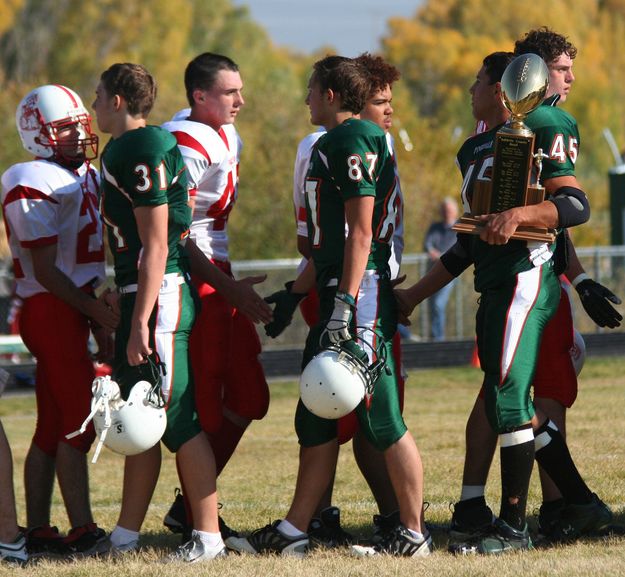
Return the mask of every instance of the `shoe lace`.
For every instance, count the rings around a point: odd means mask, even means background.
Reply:
[[[196,546],[196,541],[194,537],[192,539],[181,545],[172,553],[172,559],[182,559],[187,558],[190,553],[192,553]]]

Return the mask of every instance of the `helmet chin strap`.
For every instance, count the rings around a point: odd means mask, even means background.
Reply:
[[[78,430],[66,435],[66,439],[70,439],[82,434],[85,432],[88,425],[99,411],[104,412],[104,424],[92,460],[92,464],[96,463],[112,422],[111,415],[111,404],[117,403],[121,400],[119,386],[107,375],[103,377],[98,377],[93,381],[92,390],[94,398],[93,398],[91,411]]]

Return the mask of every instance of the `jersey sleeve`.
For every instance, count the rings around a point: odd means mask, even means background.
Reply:
[[[61,208],[60,201],[52,192],[46,182],[46,169],[38,166],[39,170],[22,168],[25,165],[17,165],[2,176],[2,195],[4,215],[9,225],[10,232],[24,248],[31,248],[54,244],[58,241],[59,217]]]
[[[306,210],[306,202],[305,198],[306,194],[305,182],[312,154],[315,139],[307,137],[299,144],[294,165],[293,188],[293,201],[297,232],[298,236],[308,237],[308,232]]]

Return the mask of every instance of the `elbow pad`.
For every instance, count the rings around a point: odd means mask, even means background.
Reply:
[[[440,257],[441,262],[448,272],[455,277],[459,276],[463,272],[474,262],[460,241],[457,241],[453,246]]]
[[[566,228],[579,225],[585,223],[590,218],[590,208],[586,194],[581,190],[577,188],[568,186],[564,186],[557,189],[555,193],[549,200],[554,203],[558,212],[559,227]]]

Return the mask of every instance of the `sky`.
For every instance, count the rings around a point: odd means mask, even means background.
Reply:
[[[290,47],[308,53],[325,46],[333,46],[339,54],[346,56],[355,56],[364,51],[379,52],[379,39],[387,32],[386,23],[390,17],[413,17],[422,0],[233,0],[234,5],[247,5],[254,20],[264,27],[276,44]]]

